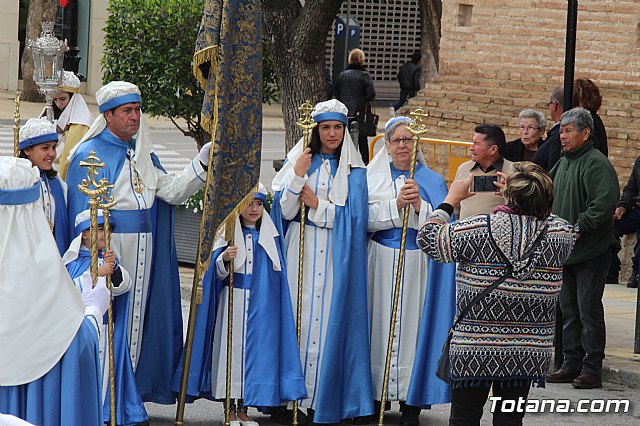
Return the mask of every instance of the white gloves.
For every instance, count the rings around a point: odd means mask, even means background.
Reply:
[[[91,274],[87,271],[82,275],[83,291],[80,295],[85,306],[93,306],[99,309],[102,315],[107,312],[109,304],[110,293],[106,286],[106,281],[105,277],[99,277],[95,287],[91,289],[92,283]]]
[[[212,143],[210,142],[209,142],[203,146],[200,151],[198,155],[199,161],[203,164],[205,168],[209,166],[209,161],[210,151]]]

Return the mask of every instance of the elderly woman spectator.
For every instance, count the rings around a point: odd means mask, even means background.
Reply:
[[[446,184],[440,175],[427,167],[419,150],[414,179],[408,179],[413,143],[412,135],[407,128],[412,122],[408,117],[393,117],[385,125],[385,144],[366,169],[369,194],[369,210],[368,231],[372,233],[368,246],[369,309],[371,333],[371,366],[377,412],[380,406],[391,316],[391,311],[401,239],[404,207],[409,204],[409,218],[397,316],[394,326],[394,338],[388,388],[388,401],[399,401],[403,424],[417,426],[421,407],[450,402],[450,387],[437,379],[433,373],[442,342],[445,338],[452,323],[455,309],[454,264],[446,265],[430,260],[416,245],[417,228],[447,195]]]
[[[356,120],[357,113],[371,110],[371,103],[375,100],[376,94],[371,76],[364,66],[365,60],[365,53],[360,49],[352,49],[349,54],[347,69],[339,74],[334,86],[334,97],[348,107],[349,124]],[[369,156],[368,135],[365,135],[361,132],[358,139],[358,148],[363,160],[366,165],[369,160]]]
[[[527,161],[531,161],[537,150],[544,142],[543,138],[547,124],[543,114],[541,112],[531,109],[525,109],[520,112],[519,117],[519,122],[520,138],[506,144],[504,157],[512,162]]]
[[[514,164],[514,171],[506,179],[504,190],[506,205],[497,207],[492,214],[474,216],[449,224],[454,204],[473,195],[469,190],[471,179],[453,182],[446,198],[429,217],[418,233],[417,243],[432,259],[442,262],[459,262],[456,274],[458,313],[462,312],[470,301],[500,279],[498,287],[485,292],[480,301],[459,318],[453,332],[450,349],[452,400],[449,425],[479,424],[489,391],[493,385],[493,396],[500,398],[494,413],[494,424],[521,424],[524,413],[512,410],[502,411],[502,401],[526,399],[532,385],[544,386],[551,355],[556,304],[562,283],[562,265],[571,252],[574,241],[574,232],[568,222],[551,214],[554,193],[552,181],[542,168],[532,163],[523,162]]]
[[[587,78],[579,78],[574,81],[574,103],[590,112],[594,123],[594,133],[591,135],[594,142],[594,147],[608,157],[607,133],[603,121],[597,113],[601,106],[602,102],[602,97],[596,84],[591,80]]]

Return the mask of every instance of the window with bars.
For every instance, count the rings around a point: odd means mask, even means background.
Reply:
[[[397,73],[401,65],[410,60],[411,54],[416,50],[420,50],[420,13],[418,0],[389,0],[382,2],[367,0],[348,0],[343,3],[339,13],[343,17],[349,16],[357,22],[360,28],[360,48],[366,53],[366,66],[377,86],[386,82],[397,82]],[[335,22],[327,37],[325,57],[328,67],[333,70],[333,64],[335,37]]]

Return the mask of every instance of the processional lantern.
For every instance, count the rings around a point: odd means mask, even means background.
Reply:
[[[64,54],[69,49],[67,45],[66,41],[60,41],[54,34],[54,21],[46,21],[41,23],[42,27],[41,35],[34,41],[30,39],[28,47],[33,55],[34,69],[33,80],[39,87],[39,91],[45,95],[46,99],[46,104],[47,118],[49,122],[53,122],[54,118],[52,102],[53,96],[58,90],[58,86],[62,83]]]

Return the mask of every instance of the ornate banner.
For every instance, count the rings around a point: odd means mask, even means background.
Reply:
[[[232,229],[235,217],[244,206],[243,200],[259,182],[262,129],[262,41],[261,8],[259,0],[206,0],[194,58],[194,72],[205,92],[202,110],[203,126],[212,135],[213,147],[206,187],[198,264],[201,275],[207,268],[216,233],[227,221]]]

